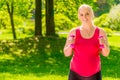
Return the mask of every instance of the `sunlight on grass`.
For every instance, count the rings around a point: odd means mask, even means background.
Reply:
[[[48,75],[41,77],[40,80],[67,80],[67,76],[54,75]]]
[[[108,77],[103,77],[103,80],[120,80],[120,78],[116,78]]]
[[[14,51],[14,55],[15,54],[20,56],[21,54],[20,53],[24,50],[18,49],[20,50]]]
[[[68,78],[67,74],[66,76],[56,75],[49,75],[47,74],[44,76],[37,75],[31,74],[24,75],[20,74],[16,74],[4,73],[0,73],[0,80],[68,80],[67,76]],[[120,78],[104,77],[103,76],[103,80],[120,80]]]
[[[8,40],[13,39],[13,34],[12,33],[6,34],[8,33],[4,34],[0,34],[0,40]],[[32,37],[34,35],[32,34],[33,35],[23,34],[18,34],[16,35],[17,39],[19,39],[28,37]]]
[[[4,55],[0,55],[0,61],[3,60],[14,60],[14,59],[11,55],[7,54],[2,54]]]
[[[110,37],[108,37],[109,43],[111,46],[120,47],[120,35],[113,35]]]
[[[0,73],[0,80],[67,80],[67,76],[53,75],[48,75],[42,76],[31,74],[26,75],[16,74],[4,73]]]
[[[53,63],[56,62],[56,60],[52,58],[47,58],[49,59],[44,61],[51,64],[55,64]]]
[[[0,38],[3,40],[9,39],[13,39],[13,38],[12,34],[6,34],[8,35],[4,34],[0,34]]]

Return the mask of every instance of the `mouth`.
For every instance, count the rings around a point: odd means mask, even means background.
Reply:
[[[88,19],[83,19],[83,21],[88,21]]]

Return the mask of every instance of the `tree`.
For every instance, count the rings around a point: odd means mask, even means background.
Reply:
[[[109,11],[111,2],[110,1],[112,0],[97,0],[96,4],[98,5],[98,8],[96,12],[95,13],[96,16],[99,16],[103,14],[104,13],[108,13]],[[107,3],[107,1],[108,1],[108,2]]]
[[[29,0],[22,0],[24,1],[18,0],[0,0],[0,10],[4,12],[7,12],[8,13],[10,17],[10,21],[12,28],[13,38],[16,39],[18,38],[16,38],[15,25],[14,16],[17,15],[18,16],[22,16],[24,18],[30,18],[31,17],[30,14],[33,9],[33,2],[35,1],[31,0],[27,1]]]
[[[13,38],[16,39],[16,34],[14,24],[13,15],[14,9],[13,4],[14,6],[14,0],[10,1],[12,2],[7,2],[9,1],[6,2],[7,8],[10,18],[11,26],[12,26]]]
[[[41,3],[42,5],[41,0],[35,0],[35,4],[36,2],[35,7],[35,36],[42,36],[42,28],[41,15],[42,17],[41,8]]]
[[[55,1],[51,0],[46,0],[46,36],[51,36],[55,35],[55,29],[54,16],[54,8],[53,10],[54,6],[54,3],[53,2]]]

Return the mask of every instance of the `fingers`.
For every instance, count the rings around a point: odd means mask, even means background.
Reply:
[[[105,41],[102,35],[101,35],[97,38],[99,38],[100,48],[104,48]]]
[[[68,41],[69,39],[69,42],[73,44],[75,41],[75,36],[76,35],[72,34],[70,35]]]
[[[104,44],[105,42],[105,40],[103,36],[101,35],[98,37],[101,44]]]
[[[74,38],[75,36],[75,34],[71,34],[70,37]]]

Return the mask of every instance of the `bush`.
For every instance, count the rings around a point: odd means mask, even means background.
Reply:
[[[107,18],[108,14],[105,14],[101,15],[101,16],[94,19],[95,26],[96,25],[100,27],[108,27],[109,25],[107,21]]]
[[[24,22],[21,22],[21,24],[20,24],[18,26],[16,24],[17,28],[16,28],[18,34],[27,34],[30,35],[30,34],[34,34],[34,21],[28,19],[28,20],[24,20]],[[17,23],[16,23],[17,24]]]
[[[120,16],[119,18],[120,14],[120,4],[116,5],[112,6],[112,7],[109,13],[108,14],[104,14],[97,18],[95,18],[94,22],[97,26],[110,28],[111,30],[115,30],[119,31],[120,29],[120,24],[119,26],[120,20]]]
[[[109,28],[104,28],[105,32],[106,30],[107,35],[110,35],[113,31]]]
[[[3,11],[0,11],[0,29],[6,29],[11,28],[10,17],[7,12]],[[13,15],[14,20],[14,24],[16,28],[19,26],[24,26],[24,21],[23,17],[15,15]]]
[[[113,30],[120,30],[120,23],[119,25],[120,21],[120,4],[116,5],[112,6],[112,7],[108,15],[108,17],[109,27]]]
[[[55,22],[56,30],[68,30],[72,28],[78,26],[73,22],[69,19],[69,18],[64,15],[59,13],[60,14],[55,14]]]
[[[3,11],[0,11],[0,29],[6,29],[8,25],[9,26],[10,26],[10,22],[9,15],[8,16],[7,12]]]
[[[14,24],[15,26],[24,25],[25,18],[24,20],[24,18],[20,16],[14,15]]]

